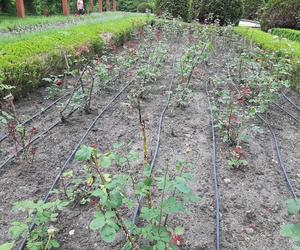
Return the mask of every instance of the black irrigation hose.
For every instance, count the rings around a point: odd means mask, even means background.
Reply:
[[[220,195],[218,177],[216,159],[216,140],[214,122],[212,107],[209,95],[208,87],[208,83],[206,81],[206,92],[211,119],[211,125],[210,123],[211,128],[212,140],[212,174],[214,185],[213,183],[215,195],[216,219],[215,217],[216,229],[216,249],[219,250],[221,249],[221,225],[220,220],[221,222],[220,209]]]
[[[43,201],[45,203],[47,202],[51,194],[51,193],[57,184],[60,178],[64,172],[66,170],[69,163],[73,158],[75,154],[87,136],[95,125],[98,120],[104,113],[120,95],[134,82],[132,81],[131,81],[118,92],[108,103],[97,116],[90,125],[73,150],[64,163],[62,168],[54,180],[52,184],[44,198]],[[32,231],[36,225],[32,224],[29,229],[29,233],[24,237],[22,241],[18,247],[18,250],[23,250],[25,246],[28,237],[31,231]]]
[[[59,120],[51,126],[46,130],[37,136],[30,142],[29,142],[27,146],[29,146],[38,141],[45,135],[62,122],[63,121]],[[19,151],[15,153],[17,154],[12,155],[5,160],[0,166],[0,170],[7,164],[16,158],[16,155],[20,154],[23,150],[23,148],[22,148],[18,150]],[[67,117],[68,117],[76,111],[78,109],[74,109],[69,113]]]
[[[172,93],[171,91],[172,89],[173,84],[175,80],[175,61],[176,63],[175,53],[174,55],[172,68],[173,70],[172,76],[169,87],[168,91],[168,95],[166,104],[161,114],[159,122],[159,125],[157,133],[157,138],[156,145],[154,153],[150,166],[150,174],[152,174],[155,164],[157,158],[160,145],[160,138],[163,122],[164,117],[167,109],[168,109]],[[131,220],[133,224],[135,224],[136,220],[140,213],[141,205],[143,199],[142,195],[141,195],[138,200],[138,204],[135,209]]]
[[[33,116],[21,123],[22,125],[26,125],[26,124],[31,122],[34,119],[39,116],[43,114],[48,110],[51,108],[58,102],[66,97],[72,93],[68,93],[64,95],[57,99],[46,107],[47,108],[43,109],[35,114]],[[7,134],[3,136],[0,140],[0,142],[4,141],[7,137],[8,139],[8,135]]]
[[[300,108],[289,98],[282,92],[282,96],[291,104],[300,112]]]
[[[257,114],[256,115],[257,117],[266,124],[271,133],[275,151],[276,152],[276,156],[278,160],[278,162],[285,180],[289,190],[291,193],[294,199],[297,199],[297,196],[292,184],[290,180],[286,171],[286,168],[282,159],[280,149],[279,147],[277,138],[273,129],[271,126],[261,115]]]
[[[279,109],[285,113],[298,123],[300,124],[300,120],[299,120],[294,116],[286,110],[277,104],[275,102],[273,105],[277,107]]]

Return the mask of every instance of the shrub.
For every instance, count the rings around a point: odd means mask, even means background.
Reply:
[[[276,52],[278,56],[286,56],[291,58],[292,69],[291,76],[291,83],[294,88],[300,90],[300,43],[293,41],[279,39],[268,33],[255,29],[243,27],[235,27],[234,30],[237,33],[243,36],[249,40],[257,44],[262,48],[274,52]]]
[[[152,8],[151,4],[144,2],[146,3],[140,3],[137,8],[137,12],[146,13],[147,10],[150,10],[152,13],[153,8]]]
[[[298,0],[269,0],[264,9],[261,19],[262,19],[261,24],[262,30],[266,31],[270,29],[278,27],[279,28],[300,28],[298,21],[298,19],[300,12],[300,1]]]
[[[194,0],[192,7],[192,18],[197,19],[201,22],[207,21],[212,22],[219,20],[221,25],[232,24],[238,24],[239,21],[243,14],[243,10],[244,8],[243,4],[243,0]]]
[[[4,43],[0,43],[0,64],[2,84],[14,86],[13,93],[18,96],[22,95],[41,85],[40,79],[51,73],[62,70],[65,66],[64,60],[61,51],[65,51],[72,56],[75,57],[75,50],[82,45],[87,45],[91,53],[96,53],[101,52],[103,42],[99,35],[99,32],[107,32],[112,33],[115,39],[118,44],[122,43],[132,30],[134,26],[143,25],[146,21],[146,17],[130,16],[124,18],[93,25],[86,24],[66,29],[58,30],[51,30],[39,33],[28,35],[15,41]],[[0,92],[0,95],[4,93]]]
[[[274,30],[273,28],[271,34],[286,38],[292,41],[300,42],[300,31],[290,29],[286,29],[276,28]]]
[[[261,12],[261,8],[263,7],[264,1],[265,0],[244,0],[244,11],[243,18],[249,19],[253,19],[251,20],[258,18],[259,13]]]
[[[190,0],[179,0],[181,1],[175,0],[157,0],[156,3],[156,13],[157,15],[161,15],[165,13],[168,13],[172,15],[172,16],[176,18],[180,17],[187,21],[189,16],[189,6]]]

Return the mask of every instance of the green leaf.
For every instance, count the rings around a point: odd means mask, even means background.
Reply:
[[[112,208],[117,208],[121,206],[122,204],[122,197],[120,193],[121,192],[112,192],[110,196],[111,204],[110,204]]]
[[[90,229],[95,230],[93,231],[97,230],[101,230],[103,226],[104,226],[106,222],[105,221],[105,217],[101,212],[97,212],[95,215],[95,219],[92,220],[90,224]]]
[[[111,165],[111,160],[110,156],[104,155],[103,155],[100,160],[100,166],[104,168],[109,168]]]
[[[82,145],[78,151],[77,151],[75,155],[75,159],[78,161],[86,161],[90,159],[93,151],[93,148],[83,145]]]
[[[48,244],[49,248],[50,249],[55,248],[59,248],[60,246],[59,242],[57,240],[53,239],[49,242],[49,246]]]
[[[190,192],[190,188],[188,187],[184,178],[180,177],[176,177],[176,183],[175,185],[178,190],[183,193],[188,193]]]
[[[143,207],[141,210],[141,218],[142,218],[148,221],[157,220],[159,218],[160,214],[160,209],[156,208],[152,208],[150,209],[146,207]]]
[[[157,244],[153,246],[153,249],[156,250],[165,250],[166,248],[165,243],[160,241],[158,242],[157,243]]]
[[[293,240],[294,241],[299,241],[300,239],[300,223],[296,224],[289,224],[281,226],[280,233],[282,236],[287,237]]]
[[[1,245],[0,246],[0,250],[11,250],[13,248],[14,244],[14,242],[7,242],[9,243],[5,243]]]
[[[288,214],[290,215],[294,215],[300,212],[300,200],[298,199],[290,199],[286,201],[286,202],[288,206]]]
[[[27,224],[19,222],[13,222],[11,228],[10,226],[9,232],[10,236],[14,239],[18,239],[21,235],[23,235],[28,232],[28,229]]]
[[[105,202],[106,204],[107,198],[108,198],[107,193],[102,190],[98,188],[98,189],[95,190],[91,195],[95,197],[100,198],[100,202],[104,204]]]
[[[116,233],[117,233],[115,229],[112,227],[108,225],[105,225],[102,229],[100,233],[101,235],[101,237],[105,242],[110,243],[114,241],[116,237]]]
[[[185,231],[184,227],[179,226],[174,229],[174,234],[177,235],[183,235]]]
[[[170,197],[164,201],[163,204],[163,208],[165,213],[169,214],[173,214],[185,211],[183,205],[179,202],[177,201],[175,197]]]

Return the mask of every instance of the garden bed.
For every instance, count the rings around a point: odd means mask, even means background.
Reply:
[[[237,89],[245,84],[237,83],[239,62],[246,61],[241,67],[246,79],[251,74],[249,65],[253,65],[254,70],[258,64],[250,64],[245,58],[241,57],[241,50],[254,56],[249,61],[256,58],[251,48],[244,48],[241,39],[229,33],[223,36],[226,30],[212,26],[208,29],[204,26],[190,26],[183,28],[180,23],[175,24],[171,22],[166,26],[149,27],[135,35],[136,39],[126,44],[124,51],[120,50],[110,58],[106,64],[111,65],[119,55],[125,59],[120,65],[116,64],[111,74],[121,73],[116,81],[106,88],[97,80],[100,90],[93,95],[90,115],[86,114],[81,107],[72,116],[55,128],[42,140],[37,144],[38,150],[33,164],[26,164],[21,161],[13,162],[0,169],[0,200],[0,242],[4,243],[10,240],[7,234],[11,222],[25,219],[25,213],[14,214],[11,209],[15,201],[43,199],[66,160],[90,124],[116,93],[124,86],[134,80],[124,91],[112,106],[104,113],[82,143],[96,147],[101,152],[112,152],[114,143],[121,142],[130,143],[129,148],[138,152],[138,162],[121,166],[114,165],[106,171],[112,176],[125,173],[132,176],[136,181],[143,178],[143,140],[135,96],[143,94],[139,100],[141,115],[144,121],[147,138],[147,153],[149,163],[154,156],[157,142],[157,133],[162,112],[166,106],[171,87],[172,93],[168,109],[166,111],[160,136],[160,145],[153,173],[154,177],[163,176],[167,170],[171,178],[176,175],[176,161],[184,160],[192,165],[186,172],[190,172],[194,178],[187,183],[194,194],[202,198],[188,205],[189,213],[184,212],[170,215],[168,222],[169,227],[183,226],[185,231],[184,235],[169,238],[180,249],[193,249],[198,250],[215,249],[216,244],[215,209],[215,197],[211,163],[212,147],[209,106],[206,93],[206,82],[212,82],[208,85],[211,101],[220,111],[225,112],[226,101],[219,107],[217,101],[225,89],[230,89],[233,80]],[[250,141],[241,143],[248,163],[244,167],[230,168],[228,161],[232,146],[225,141],[222,129],[216,125],[217,139],[217,170],[221,202],[221,245],[223,249],[291,249],[292,243],[279,235],[280,226],[290,221],[284,201],[291,197],[274,154],[270,133],[260,120],[253,118],[249,124],[264,128],[260,133],[249,132]],[[60,249],[122,249],[126,241],[125,234],[119,233],[113,243],[105,243],[97,233],[91,230],[89,226],[94,214],[102,206],[91,198],[83,205],[82,198],[74,202],[61,213],[57,221],[52,224],[59,230],[56,237],[60,244]],[[288,174],[298,192],[300,156],[296,146],[300,138],[297,132],[299,125],[276,109],[271,107],[264,115],[271,123],[278,136],[283,159],[286,164]],[[50,103],[43,100],[48,94],[45,89],[40,89],[38,94],[34,94],[16,104],[19,114],[30,116]],[[58,118],[61,107],[52,109],[48,113],[33,121],[30,126],[43,130]],[[81,162],[74,160],[68,164],[68,170],[73,170],[73,175],[87,180],[83,165],[88,165],[89,161]],[[13,145],[8,140],[1,143],[1,156],[13,153]],[[134,209],[122,208],[119,209],[122,218],[130,220]],[[163,194],[158,192],[158,186],[153,186],[153,203],[158,205]],[[287,93],[299,106],[300,100],[298,95],[291,91]],[[58,198],[65,198],[62,191],[51,195],[50,202]],[[188,78],[191,68],[191,58],[198,58],[188,83]],[[283,106],[299,118],[299,114],[285,102]],[[198,42],[210,39],[213,49]],[[248,108],[240,103],[239,116]],[[127,151],[126,146],[117,149],[123,156]],[[130,197],[133,191],[129,187],[123,192]],[[63,191],[64,184],[60,181],[57,188]],[[137,222],[140,227],[145,221],[140,218]],[[187,55],[197,50],[200,54]],[[214,120],[219,122],[219,116],[215,115]],[[74,84],[77,78],[68,81]],[[132,64],[127,68],[125,61]],[[63,177],[64,181],[68,182],[68,177]],[[141,239],[140,244],[148,244]],[[227,71],[232,70],[232,77]],[[145,79],[150,81],[144,85]],[[105,60],[101,57],[100,64]],[[87,86],[91,83],[85,80]]]

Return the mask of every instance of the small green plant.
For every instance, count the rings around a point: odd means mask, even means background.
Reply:
[[[233,169],[240,169],[248,165],[248,163],[245,159],[245,153],[242,147],[238,146],[230,150],[230,159],[228,161],[228,165]]]
[[[82,146],[77,152],[75,157],[77,161],[88,163],[86,170],[93,179],[90,183],[92,190],[90,198],[92,200],[96,210],[93,218],[90,224],[90,228],[100,233],[102,240],[109,242],[113,242],[118,232],[122,231],[126,237],[127,241],[124,247],[126,249],[166,249],[174,247],[182,243],[182,239],[180,235],[184,234],[184,228],[180,227],[171,228],[168,224],[168,217],[180,213],[187,213],[186,206],[191,202],[195,202],[199,199],[192,192],[186,183],[193,177],[186,171],[190,165],[183,161],[176,163],[176,173],[172,173],[172,178],[168,165],[163,174],[155,177],[151,175],[150,166],[146,164],[142,180],[135,180],[133,176],[121,174],[119,175],[109,173],[109,169],[119,165],[124,165],[131,164],[138,159],[138,155],[130,150],[127,156],[122,156],[113,151],[102,153],[95,147]],[[128,219],[122,216],[121,211],[126,208],[133,209],[136,200],[140,195],[148,200],[146,205],[141,207],[141,218],[142,222],[137,225],[132,224]],[[158,191],[160,199],[156,201],[152,200],[154,190]]]
[[[295,250],[300,249],[300,223],[295,223],[297,224],[290,224],[282,225],[280,231],[281,236],[286,237],[292,240],[295,244],[294,248]],[[295,215],[300,213],[300,200],[298,199],[290,199],[292,200],[287,200],[286,202],[288,206],[288,214],[291,216]]]
[[[36,154],[36,148],[31,145],[34,135],[38,132],[37,128],[33,127],[29,130],[22,124],[19,118],[15,108],[14,102],[14,98],[11,94],[6,96],[0,104],[0,128],[4,128],[9,138],[13,141],[14,145],[15,155],[17,159],[19,156],[19,149],[22,149],[22,154],[24,162],[30,162],[32,163]]]
[[[35,202],[28,200],[24,201],[21,201],[14,204],[13,210],[18,211],[27,212],[27,218],[25,222],[21,222],[17,221],[13,222],[9,230],[10,237],[12,238],[12,241],[0,246],[1,249],[12,249],[20,238],[29,235],[27,241],[26,245],[27,249],[32,250],[45,250],[59,248],[60,244],[55,238],[58,231],[53,225],[57,221],[59,214],[69,203],[64,201],[58,200],[51,202],[45,203],[42,201]],[[30,231],[31,225],[36,225],[31,232]]]

